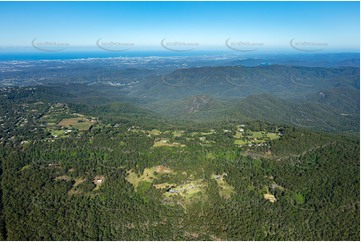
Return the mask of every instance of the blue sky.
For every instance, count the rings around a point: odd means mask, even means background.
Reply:
[[[1,33],[0,46],[26,46],[31,47],[31,43],[35,38],[39,41],[50,41],[58,43],[66,43],[73,47],[84,46],[96,47],[96,40],[133,44],[132,49],[145,49],[161,48],[160,43],[162,39],[172,42],[185,42],[189,44],[198,44],[197,48],[204,49],[220,49],[225,48],[225,41],[230,38],[236,42],[260,43],[264,49],[288,49],[291,38],[297,41],[310,41],[318,43],[326,43],[329,50],[359,51],[360,34],[359,18],[359,2],[106,2],[0,2],[0,27]]]

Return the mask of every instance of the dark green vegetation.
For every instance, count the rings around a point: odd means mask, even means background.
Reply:
[[[359,181],[359,63],[358,54],[301,56],[291,60],[289,56],[251,59],[204,59],[196,57],[144,58],[125,58],[102,60],[29,61],[25,66],[14,62],[2,62],[0,98],[0,172],[1,176],[0,223],[1,239],[6,240],[359,240]]]
[[[112,100],[112,92],[105,96],[106,89],[98,90],[85,85],[75,84],[67,88],[47,86],[2,89],[0,96],[0,131],[1,188],[0,221],[1,239],[14,240],[359,240],[360,229],[359,224],[359,150],[358,123],[355,118],[343,119],[327,111],[335,103],[331,100],[313,100],[309,106],[290,106],[277,98],[268,96],[250,97],[239,103],[239,114],[234,108],[216,99],[211,106],[203,105],[204,96],[185,105],[184,119],[173,120],[147,110],[117,101],[129,98],[118,94],[118,99]],[[338,88],[327,96],[342,97]],[[350,106],[347,114],[358,112],[359,108]],[[91,98],[93,92],[98,93],[105,92],[98,98]],[[193,119],[197,116],[197,122],[189,122],[188,115]],[[293,123],[288,120],[290,113],[294,115]],[[317,115],[322,109],[327,117]],[[322,126],[317,126],[321,119],[326,123]],[[339,111],[346,105],[333,108]],[[345,102],[352,100],[344,98]],[[300,116],[303,111],[306,116]]]
[[[156,112],[161,115],[183,121],[220,122],[231,120],[251,121],[256,120],[282,125],[287,125],[327,132],[359,132],[359,109],[360,68],[352,64],[356,55],[340,55],[327,55],[298,57],[301,63],[314,63],[319,61],[321,67],[307,66],[279,65],[287,60],[282,58],[256,59],[246,59],[242,61],[222,60],[209,60],[186,58],[123,58],[111,60],[89,60],[79,61],[75,60],[55,61],[34,61],[25,66],[10,62],[0,62],[0,67],[5,70],[1,75],[0,86],[9,87],[33,85],[37,91],[31,94],[34,100],[40,99],[53,102],[72,103],[91,105],[113,104],[119,102],[132,104]],[[254,61],[255,65],[243,66],[247,62]],[[334,64],[326,65],[328,60]],[[289,63],[295,63],[289,59]]]

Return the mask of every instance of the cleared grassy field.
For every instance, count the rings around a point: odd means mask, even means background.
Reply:
[[[274,133],[267,133],[267,137],[271,139],[270,140],[280,139],[279,138],[280,136],[278,134]]]
[[[154,130],[149,131],[149,134],[156,136],[160,135],[161,133],[161,131],[157,129],[152,129]]]
[[[64,119],[59,122],[58,125],[62,127],[74,127],[80,130],[88,130],[93,123],[88,120],[84,118],[70,118],[68,119]]]
[[[219,193],[222,198],[229,199],[235,192],[233,186],[230,185],[225,181],[224,176],[226,176],[226,174],[224,172],[222,175],[212,174],[211,178],[216,180],[217,183],[219,188]]]
[[[238,139],[239,139],[243,137],[243,135],[239,132],[237,131],[235,135],[233,136]]]
[[[275,133],[256,132],[252,132],[251,135],[248,135],[244,136],[239,132],[237,131],[236,135],[233,137],[235,137],[234,144],[242,146],[242,145],[246,145],[254,143],[257,144],[261,144],[271,140],[279,139],[279,135]],[[245,140],[239,138],[243,137],[247,140]]]
[[[162,183],[160,184],[154,184],[153,186],[157,189],[168,189],[172,187],[174,187],[178,184],[172,183]]]
[[[190,181],[184,184],[181,184],[174,187],[169,191],[163,194],[167,197],[181,196],[181,197],[186,199],[186,200],[190,199],[196,195],[200,195],[205,192],[204,191],[208,184],[200,179],[192,181]]]
[[[155,166],[157,167],[145,168],[142,175],[137,174],[135,171],[131,170],[127,171],[128,175],[126,178],[127,181],[133,185],[135,191],[137,191],[138,185],[142,182],[151,183],[158,178],[157,177],[157,176],[174,172],[171,169],[164,166]]]
[[[50,130],[51,135],[54,136],[58,136],[59,137],[64,135],[65,134],[65,130]]]
[[[258,138],[264,137],[262,136],[264,135],[260,132],[252,132],[252,135],[250,137],[255,139]]]
[[[184,133],[185,132],[181,130],[179,131],[180,130],[177,130],[173,131],[173,136],[176,137],[181,137]]]
[[[276,202],[277,200],[274,195],[270,194],[266,193],[268,194],[264,194],[264,199],[270,201],[272,203]]]
[[[79,185],[86,181],[86,178],[78,178],[73,180],[76,182],[74,183],[72,188],[68,191],[68,195],[72,195],[81,193],[80,191],[76,189]]]
[[[249,142],[250,141],[238,140],[234,140],[234,144],[239,145],[247,145]]]
[[[170,142],[166,139],[160,139],[162,140],[155,141],[153,147],[182,147],[186,146],[184,144],[176,143],[168,143]]]

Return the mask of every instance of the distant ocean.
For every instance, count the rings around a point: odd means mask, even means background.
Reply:
[[[211,55],[224,54],[224,51],[196,51],[182,52],[160,51],[137,51],[129,52],[131,51],[123,52],[105,52],[97,51],[65,52],[0,52],[0,61],[12,61],[51,60],[61,60],[76,59],[99,58],[105,58],[128,57],[145,57],[156,56],[160,57],[181,56],[190,56]]]

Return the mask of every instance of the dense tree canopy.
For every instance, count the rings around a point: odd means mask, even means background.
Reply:
[[[233,240],[359,240],[359,140],[356,134],[332,134],[270,124],[258,121],[243,123],[231,120],[227,123],[211,123],[197,124],[176,122],[160,118],[156,114],[125,104],[113,104],[105,106],[89,106],[48,101],[29,95],[29,90],[20,89],[0,99],[1,125],[0,171],[1,175],[0,232],[1,240]],[[191,196],[171,195],[171,191],[186,188],[191,190],[196,188],[201,190]],[[66,127],[57,126],[62,119],[73,124]],[[265,194],[275,198],[275,202],[265,199]],[[268,134],[279,135],[275,139],[267,138]],[[157,186],[171,184],[165,189],[160,190]],[[170,172],[163,172],[159,167],[166,167]],[[234,141],[237,134],[239,141],[239,145]],[[150,172],[155,167],[159,170]],[[131,180],[132,173],[135,180]]]

